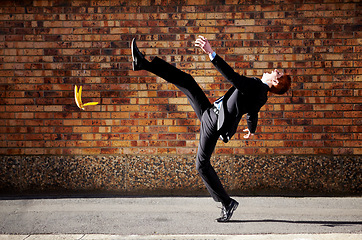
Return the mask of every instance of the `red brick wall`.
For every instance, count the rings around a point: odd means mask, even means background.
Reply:
[[[268,103],[261,110],[256,139],[247,141],[243,140],[242,128],[246,121],[241,122],[239,131],[227,145],[219,141],[216,154],[316,154],[361,155],[361,5],[358,0],[291,1],[265,0],[250,1],[238,0],[122,0],[92,1],[88,0],[20,1],[0,1],[0,155],[11,155],[126,154],[194,154],[198,143],[199,122],[183,94],[165,81],[143,71],[133,72],[131,68],[130,42],[133,37],[138,37],[140,49],[148,55],[157,55],[192,74],[212,101],[222,95],[230,86],[213,67],[207,56],[192,45],[198,33],[207,36],[217,52],[240,73],[250,76],[261,76],[264,71],[281,68],[294,77],[292,87],[286,96],[270,96]],[[83,101],[100,101],[100,105],[89,107],[84,111],[77,108],[73,96],[74,85],[84,86]]]

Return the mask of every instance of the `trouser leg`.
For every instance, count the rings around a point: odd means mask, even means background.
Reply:
[[[220,180],[210,162],[211,156],[215,148],[219,135],[217,132],[217,117],[215,113],[210,109],[203,114],[202,118],[200,132],[200,138],[196,161],[196,167],[208,191],[215,201],[220,202],[225,206],[229,205],[231,199],[224,189]]]
[[[210,162],[211,156],[215,148],[219,135],[217,132],[217,116],[210,108],[212,105],[202,90],[192,76],[180,70],[168,63],[157,57],[156,56],[147,66],[145,70],[149,71],[162,78],[168,82],[173,84],[185,94],[194,110],[201,122],[200,133],[200,140],[196,160],[196,167],[208,191],[215,201],[221,202],[225,205],[229,204],[231,199],[230,198],[224,189],[215,171]]]
[[[167,81],[168,82],[173,84],[179,89],[186,95],[198,118],[201,120],[201,117],[204,111],[211,107],[211,103],[210,102],[203,91],[191,75],[184,72],[180,70],[172,65],[157,57],[155,57],[148,65],[146,69],[147,71],[151,72]]]

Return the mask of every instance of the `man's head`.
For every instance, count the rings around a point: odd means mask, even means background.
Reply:
[[[284,75],[284,73],[279,71],[276,69],[270,73],[264,73],[262,79],[260,79],[264,82],[269,85],[270,89],[271,92],[277,94],[283,94],[290,88],[291,84],[291,77],[288,75]]]

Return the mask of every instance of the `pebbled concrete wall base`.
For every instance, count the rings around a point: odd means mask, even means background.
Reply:
[[[93,156],[40,156],[0,156],[0,194],[56,194],[89,193],[127,195],[208,195],[201,180],[195,168],[194,157],[189,155],[179,156],[174,155],[162,156],[145,155]],[[283,156],[257,155],[243,156],[217,155],[212,158],[212,163],[229,193],[236,195],[289,195],[293,196],[320,195],[361,195],[362,189],[362,171],[361,156]]]

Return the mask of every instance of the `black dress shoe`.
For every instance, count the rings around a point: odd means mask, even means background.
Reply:
[[[136,40],[135,37],[132,41],[131,46],[133,62],[132,63],[134,72],[135,71],[139,70],[143,70],[146,68],[144,68],[148,61],[146,60],[144,56],[139,50],[136,44]]]
[[[225,222],[229,221],[232,216],[234,211],[235,211],[239,204],[238,202],[233,199],[231,199],[231,201],[229,205],[225,207],[224,205],[222,208],[221,217],[216,219],[218,223],[219,222]]]

